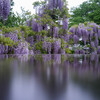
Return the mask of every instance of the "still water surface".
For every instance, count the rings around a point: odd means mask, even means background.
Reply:
[[[0,58],[0,100],[100,100],[100,55],[36,55],[32,56],[24,55],[1,55]]]

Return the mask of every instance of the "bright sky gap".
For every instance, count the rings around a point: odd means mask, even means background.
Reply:
[[[26,10],[28,10],[32,12],[33,13],[34,13],[34,9],[33,8],[32,3],[36,1],[40,1],[38,0],[14,0],[15,5],[14,5],[13,9],[14,7],[14,12],[22,13],[21,12],[21,7],[22,7]],[[83,2],[88,0],[67,0],[68,2],[68,8],[71,9],[72,7],[76,7],[82,3]]]

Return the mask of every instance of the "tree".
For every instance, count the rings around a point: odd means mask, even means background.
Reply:
[[[18,23],[16,22],[17,18],[16,18],[16,15],[14,14],[14,12],[13,12],[13,6],[14,6],[14,3],[13,0],[8,0],[8,1],[5,0],[8,6],[5,5],[5,3],[0,4],[0,8],[2,4],[2,8],[5,7],[5,12],[7,12],[7,13],[4,13],[4,11],[2,10],[0,11],[1,14],[0,14],[0,24],[7,26],[7,27],[12,27],[12,26],[15,26]],[[0,1],[3,1],[3,0],[0,0]],[[5,14],[5,17],[4,17]],[[9,3],[8,2],[9,1]],[[9,4],[10,3],[10,4]],[[4,5],[5,5],[5,6]],[[8,9],[9,8],[9,9]],[[8,9],[8,10],[7,9]]]
[[[93,21],[98,24],[100,24],[100,0],[90,0],[85,2],[84,2],[78,7],[71,9],[71,15],[70,22],[69,26],[71,26],[75,24],[84,23],[86,21]]]
[[[23,7],[22,9],[21,7],[21,12],[22,10],[21,14],[17,13],[16,15],[13,11],[14,2],[15,1],[11,0],[11,5],[9,13],[9,15],[8,15],[6,20],[5,21],[3,16],[1,16],[0,23],[0,27],[4,25],[4,26],[9,27],[18,27],[20,25],[25,25],[28,18],[29,21],[32,17],[31,12],[27,10],[26,12]],[[0,7],[1,7],[1,6],[0,5]]]
[[[17,13],[16,19],[17,18],[16,20],[19,26],[20,25],[25,25],[27,20],[31,20],[33,16],[29,10],[25,10],[25,9],[21,7],[21,14]]]
[[[70,16],[68,11],[69,9],[67,7],[67,1],[65,0],[46,0],[42,1],[38,2],[40,1],[36,2],[34,2],[33,5],[36,9],[36,12],[39,12],[35,14],[40,14],[40,16],[43,14],[47,14],[52,18],[54,22],[58,20],[60,19],[58,18],[64,18],[62,17],[69,18]]]

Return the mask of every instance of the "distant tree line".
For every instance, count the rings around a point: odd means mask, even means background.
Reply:
[[[71,15],[69,27],[75,24],[83,23],[87,21],[92,21],[98,24],[100,24],[100,0],[88,0],[90,1],[86,1],[82,3],[79,7],[75,7],[71,9]]]

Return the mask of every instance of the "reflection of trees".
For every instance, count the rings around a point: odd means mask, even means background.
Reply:
[[[35,74],[40,81],[43,85],[48,94],[49,96],[50,94],[50,100],[52,99],[53,100],[53,99],[56,100],[55,96],[56,98],[58,95],[58,98],[61,94],[62,93],[64,92],[64,89],[66,89],[67,81],[67,67],[65,67],[65,63],[61,64],[62,60],[61,62],[62,58],[61,55],[38,55],[39,56],[34,56],[33,61],[31,58],[30,66],[33,62],[34,68],[34,70],[33,68]]]
[[[50,97],[50,100],[60,100],[58,99],[65,91],[67,84],[68,72],[69,70],[69,76],[71,76],[72,81],[77,84],[83,87],[86,87],[83,89],[87,89],[90,90],[90,89],[98,95],[100,94],[100,90],[99,86],[100,82],[100,55],[35,55],[31,57],[29,57],[26,55],[4,55],[0,56],[0,100],[8,100],[7,94],[9,93],[9,86],[11,81],[12,75],[17,74],[19,74],[15,71],[21,71],[21,74],[24,75],[31,77],[32,76],[33,78],[33,74],[40,84],[42,84],[44,90],[45,87],[45,90]],[[57,98],[55,97],[59,97]]]
[[[99,97],[100,93],[100,55],[89,55],[85,56],[87,55],[82,55],[81,57],[77,57],[73,56],[73,62],[70,62],[70,71],[71,75],[70,75],[73,82],[77,84],[82,87],[82,88],[87,90],[88,91],[93,92],[93,93],[97,98],[94,99],[96,100],[100,100],[100,95]]]
[[[63,92],[65,88],[67,83],[66,84],[67,80],[67,67],[69,67],[70,73],[69,71],[70,75],[71,77],[71,75],[75,77],[75,76],[80,78],[82,83],[83,83],[89,80],[92,80],[92,83],[94,79],[99,77],[100,75],[100,56],[98,55],[37,55],[39,56],[34,56],[33,66],[34,65],[35,65],[34,70],[34,71],[38,77],[41,82],[43,82],[44,86],[46,89],[47,91],[48,89],[49,94],[57,94],[55,93],[59,94]]]
[[[90,74],[92,74],[94,78],[95,76],[98,77],[100,76],[100,55],[82,55],[80,56],[75,56],[77,57],[73,56],[73,61],[70,62],[70,69],[76,72],[76,70],[79,75],[81,74],[84,74],[84,76],[87,72],[88,76]],[[69,57],[68,59],[70,59]]]
[[[19,63],[24,62],[22,61],[27,61],[27,55],[0,55],[0,100],[9,100],[10,96],[9,98],[10,88],[10,87],[12,79],[13,76],[12,76],[14,72],[19,65]]]
[[[6,99],[10,100],[8,99],[9,93],[9,88],[11,76],[11,70],[9,64],[9,62],[4,58],[8,57],[6,55],[2,55],[1,57],[0,55],[0,100],[8,100]]]

